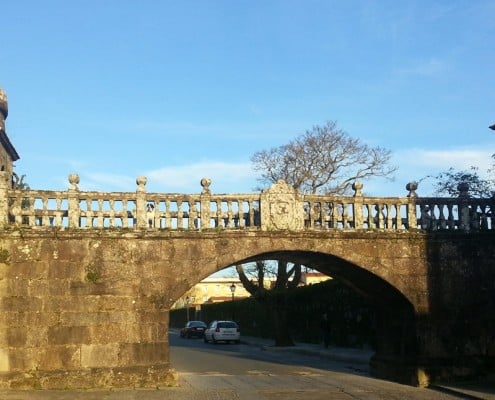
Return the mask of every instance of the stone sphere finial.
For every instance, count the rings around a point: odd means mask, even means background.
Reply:
[[[406,196],[409,197],[417,197],[417,195],[416,191],[418,187],[418,183],[416,181],[412,181],[406,185],[406,190],[410,191],[408,192],[410,193]]]
[[[4,129],[4,125],[3,121],[7,118],[8,112],[8,105],[7,96],[5,92],[0,85],[0,128]]]
[[[201,179],[200,183],[203,188],[202,193],[211,193],[210,188],[209,188],[212,182],[210,178],[207,178],[205,177]]]
[[[70,184],[69,189],[72,190],[78,190],[78,185],[80,181],[80,179],[79,175],[75,173],[72,173],[68,175],[69,182]]]
[[[466,182],[462,182],[458,184],[457,188],[459,192],[459,197],[469,197],[469,184]]]
[[[138,186],[137,190],[138,192],[142,192],[146,191],[146,190],[145,186],[147,182],[147,178],[143,176],[138,176],[136,179],[136,183]]]
[[[358,196],[362,196],[362,192],[363,184],[364,183],[360,182],[357,181],[352,184],[352,188],[355,192],[354,196],[356,197]]]

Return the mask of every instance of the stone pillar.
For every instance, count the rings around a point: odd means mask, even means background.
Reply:
[[[352,187],[355,192],[354,197],[354,208],[353,212],[354,216],[354,229],[363,229],[363,197],[362,192],[363,184],[360,182],[354,182]]]
[[[203,178],[200,183],[203,188],[200,198],[200,217],[201,223],[200,227],[202,230],[210,228],[210,209],[211,195],[211,191],[209,187],[211,183],[211,179],[207,178]]]
[[[136,208],[135,213],[136,213],[135,217],[137,221],[137,228],[143,229],[148,227],[148,224],[146,212],[146,190],[145,186],[147,182],[147,178],[143,176],[139,176],[136,180],[138,186],[136,192]]]
[[[418,183],[413,181],[407,184],[405,189],[409,191],[409,193],[407,196],[409,200],[407,207],[407,217],[406,215],[407,223],[407,229],[416,229],[417,225],[416,204],[416,199],[417,197],[416,190],[418,187]],[[399,227],[399,220],[397,224]]]
[[[469,231],[471,226],[470,221],[469,195],[468,190],[469,192],[469,185],[466,183],[461,183],[458,185],[459,195],[459,228],[465,231]]]
[[[69,228],[80,228],[80,209],[78,192],[79,192],[78,184],[80,181],[79,175],[73,173],[68,176],[70,185],[68,191],[68,210]]]
[[[0,227],[8,226],[8,214],[9,210],[8,203],[8,194],[7,192],[10,187],[11,183],[11,177],[8,171],[0,171]]]
[[[260,201],[261,223],[261,229],[265,231],[270,230],[289,230],[298,231],[304,229],[304,206],[299,194],[296,189],[289,185],[284,180],[279,180],[268,189],[261,192]]]

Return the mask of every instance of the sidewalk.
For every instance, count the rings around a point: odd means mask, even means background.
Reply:
[[[330,346],[329,348],[324,348],[323,345],[303,343],[296,342],[295,346],[285,347],[274,347],[274,340],[247,336],[241,336],[241,342],[248,345],[257,346],[268,351],[288,351],[303,354],[316,356],[333,360],[353,363],[358,364],[369,365],[370,360],[374,352],[368,349],[343,348]],[[451,394],[457,396],[462,399],[485,400],[495,400],[495,374],[484,379],[455,383],[437,384],[430,387],[432,389]]]
[[[259,338],[248,336],[241,336],[241,342],[248,345],[257,346],[265,350],[274,351],[288,351],[301,354],[317,356],[337,361],[349,362],[368,365],[374,351],[367,349],[346,348],[330,346],[327,348],[320,344],[313,344],[296,342],[295,346],[285,347],[275,347],[272,339]]]

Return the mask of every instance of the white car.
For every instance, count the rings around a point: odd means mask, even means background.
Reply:
[[[240,343],[240,329],[236,322],[232,321],[219,320],[219,321],[212,321],[204,332],[204,343],[212,342],[216,344],[216,343],[220,341],[229,342]]]

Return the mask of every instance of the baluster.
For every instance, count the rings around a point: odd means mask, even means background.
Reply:
[[[448,210],[447,222],[448,228],[453,230],[454,229],[456,228],[456,224],[454,215],[453,210],[454,205],[450,203],[448,204],[447,205],[447,212]]]
[[[183,227],[183,213],[182,200],[177,200],[177,227],[178,229],[182,229]]]
[[[128,225],[129,219],[128,207],[128,203],[127,199],[123,198],[122,201],[122,226],[123,228],[127,228],[129,224]]]
[[[244,217],[244,200],[240,199],[238,205],[238,216],[239,220],[238,225],[240,228],[244,228],[246,225]]]
[[[92,207],[92,203],[88,197],[86,200],[86,211],[87,215],[86,220],[85,227],[88,227],[93,228],[93,221],[95,217],[96,219],[96,215]]]
[[[333,228],[337,228],[338,226],[338,203],[334,202],[333,205],[331,217],[331,227]]]
[[[321,228],[321,203],[317,202],[314,202],[313,208],[314,212],[314,227],[317,228]]]
[[[15,216],[15,220],[16,224],[21,225],[22,225],[22,210],[21,203],[22,201],[20,197],[16,197],[14,203],[13,211]]]
[[[392,214],[392,207],[390,204],[384,203],[382,206],[382,210],[384,221],[384,229],[391,230],[393,229]]]
[[[58,197],[56,199],[56,205],[55,222],[55,226],[58,227],[62,226],[63,222],[63,216],[64,212],[62,209],[62,199]]]
[[[348,213],[347,208],[347,204],[343,202],[342,203],[342,229],[346,229],[347,227]]]
[[[217,199],[216,202],[216,212],[215,223],[215,227],[223,227],[222,220],[222,203],[220,199]]]
[[[445,204],[440,204],[438,205],[439,209],[439,214],[438,221],[439,221],[438,225],[440,229],[446,229],[447,225],[447,222],[444,214]]]
[[[167,199],[165,202],[165,228],[167,229],[171,229],[172,226],[171,221],[171,215],[170,211],[171,205],[170,200]]]
[[[421,222],[421,228],[424,230],[430,230],[431,228],[431,222],[430,209],[429,205],[422,205],[420,206],[421,214],[420,218]]]
[[[472,206],[471,211],[471,228],[475,230],[479,230],[480,228],[480,214],[478,211],[478,207],[476,204]]]
[[[229,200],[227,202],[227,220],[226,227],[230,228],[234,227],[233,222],[234,222],[233,219],[232,202],[233,201]]]
[[[329,202],[326,201],[321,204],[323,204],[322,211],[322,226],[325,230],[329,229],[329,217],[331,213],[331,206]]]
[[[253,226],[252,227],[256,226],[256,213],[254,201],[249,200],[249,226]]]
[[[40,225],[45,226],[49,226],[50,224],[49,219],[48,202],[49,200],[47,196],[42,196],[41,199],[42,207],[40,220]]]
[[[488,215],[486,207],[482,207],[482,210],[480,218],[480,229],[483,230],[487,230],[488,228]]]
[[[368,229],[372,229],[373,228],[373,224],[371,214],[371,209],[369,204],[364,204],[364,207],[366,215],[366,219],[364,219],[364,214],[363,217],[363,227],[364,229],[364,224],[366,224],[366,228]]]
[[[109,208],[110,206],[109,215],[109,220],[110,218],[109,224],[110,228],[114,228],[116,227],[115,214],[115,201],[114,199],[110,199],[109,202]]]

